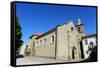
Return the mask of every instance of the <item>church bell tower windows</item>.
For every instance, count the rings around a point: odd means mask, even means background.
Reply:
[[[77,27],[78,33],[83,33],[84,32],[83,28],[84,30],[83,26],[85,25],[82,24],[80,19],[78,19],[78,22]]]

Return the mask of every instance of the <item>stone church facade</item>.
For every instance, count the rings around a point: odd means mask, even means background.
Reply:
[[[76,25],[75,26],[72,20],[71,20],[67,22],[67,25],[66,23],[59,25],[58,25],[54,28],[43,34],[35,34],[31,36],[30,35],[30,39],[28,47],[29,56],[34,56],[47,57],[57,59],[66,60],[70,61],[71,60],[75,60],[73,59],[77,60],[80,60],[81,58],[81,50],[80,45],[81,47],[80,42],[82,37],[84,36],[83,25],[80,20],[79,18],[78,20],[78,24]]]

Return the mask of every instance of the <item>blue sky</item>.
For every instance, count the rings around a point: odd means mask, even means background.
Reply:
[[[22,39],[24,42],[24,44],[28,44],[29,40],[29,36],[30,36],[35,33],[43,33],[51,29],[57,25],[60,24],[67,23],[71,18],[76,26],[77,23],[78,18],[80,18],[82,23],[85,25],[84,30],[85,33],[87,34],[91,34],[96,33],[96,8],[94,7],[86,7],[72,6],[68,6],[54,5],[38,4],[21,3],[20,3],[16,3],[16,14],[19,19],[20,25],[21,25],[23,34]]]

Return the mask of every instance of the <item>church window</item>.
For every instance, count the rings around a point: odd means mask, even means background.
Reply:
[[[44,43],[46,44],[46,39],[44,39]]]
[[[42,44],[42,40],[40,40],[40,44]]]
[[[73,29],[75,28],[71,27],[71,31],[75,30]]]
[[[54,43],[54,36],[52,36],[51,39],[51,43]]]
[[[46,45],[46,39],[44,37],[43,41],[43,45]]]
[[[78,29],[79,33],[81,30],[81,28],[79,26]]]

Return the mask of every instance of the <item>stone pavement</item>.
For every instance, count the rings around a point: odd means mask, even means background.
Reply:
[[[30,56],[32,57],[28,57],[20,58],[16,59],[16,65],[25,65],[36,64],[40,64],[53,63],[57,63],[70,62],[78,62],[82,60],[77,61],[75,60],[70,61],[62,60],[56,60],[52,58],[48,58],[40,57]]]

